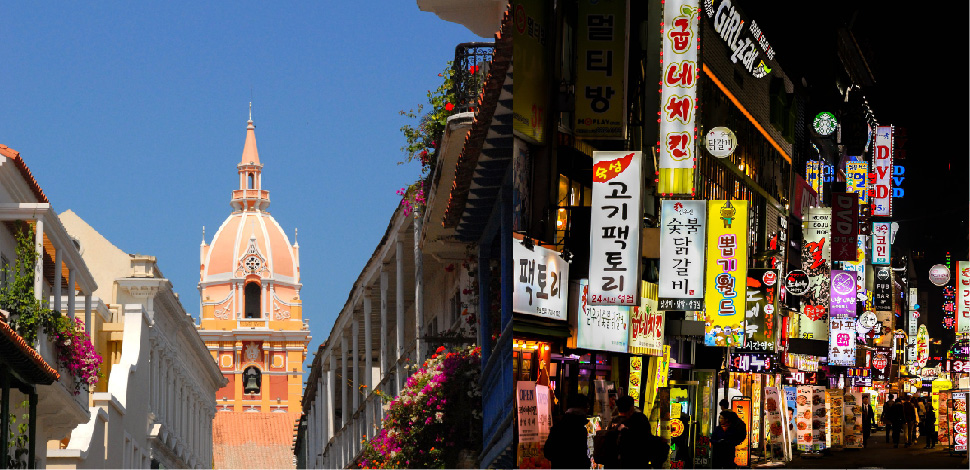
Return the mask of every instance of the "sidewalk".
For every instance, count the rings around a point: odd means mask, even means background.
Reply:
[[[921,437],[917,444],[907,448],[901,444],[898,449],[885,442],[885,432],[880,432],[871,436],[867,448],[861,449],[847,449],[839,451],[826,451],[821,458],[802,458],[798,452],[793,461],[789,463],[788,468],[819,469],[882,468],[933,469],[956,468],[968,468],[962,462],[966,454],[951,456],[947,449],[939,445],[934,449],[923,449],[925,442]]]

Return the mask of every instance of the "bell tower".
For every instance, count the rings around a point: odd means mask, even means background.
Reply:
[[[290,243],[285,232],[268,211],[270,204],[269,191],[263,189],[261,163],[256,144],[255,129],[250,113],[242,155],[237,165],[238,189],[231,190],[231,213],[222,223],[210,242],[206,241],[204,227],[200,253],[200,269],[199,290],[201,302],[199,333],[229,382],[216,393],[217,410],[223,412],[296,413],[301,411],[303,364],[311,337],[302,317],[301,286],[298,242]]]

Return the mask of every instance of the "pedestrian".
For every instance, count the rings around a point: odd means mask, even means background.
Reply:
[[[915,444],[917,435],[916,430],[919,420],[917,408],[914,402],[916,398],[908,396],[904,396],[903,406],[905,422],[904,427],[906,434],[906,442],[905,447]]]
[[[903,402],[904,397],[900,397],[899,399],[892,402],[886,410],[884,407],[884,417],[890,425],[892,429],[892,437],[894,448],[899,448],[900,437],[905,421]]]
[[[634,405],[634,399],[629,396],[624,396],[617,399],[613,400],[617,414],[612,420],[607,429],[598,431],[594,439],[594,460],[596,464],[602,465],[606,468],[617,468],[618,462],[620,427],[633,413],[637,411]]]
[[[711,440],[713,453],[712,458],[713,468],[728,469],[736,468],[735,460],[735,449],[744,440],[746,431],[739,429],[740,419],[735,419],[736,414],[728,410],[725,410],[720,412],[718,425],[714,430]]]
[[[863,422],[863,447],[865,448],[871,433],[872,427],[876,425],[874,414],[874,411],[870,403],[870,399],[869,395],[863,395],[863,412],[862,416]]]
[[[722,413],[728,413],[731,421],[736,421],[734,420],[740,421],[740,417],[735,412],[730,409],[730,405],[727,399],[722,399],[718,402]]]
[[[670,447],[664,438],[652,434],[648,418],[641,412],[634,408],[631,401],[625,411],[629,415],[619,427],[618,451],[616,468],[662,468],[670,453]]]
[[[931,400],[926,400],[925,405],[925,410],[924,419],[921,421],[922,425],[921,433],[925,436],[926,442],[925,449],[931,449],[935,447],[937,438],[937,433],[935,428],[936,422],[936,414],[932,404]]]
[[[589,469],[591,465],[587,442],[587,421],[588,397],[581,394],[571,395],[567,401],[568,408],[561,419],[552,427],[543,448],[544,455],[551,463],[551,468],[580,469]]]
[[[891,394],[887,394],[886,400],[885,400],[880,418],[880,422],[882,422],[886,432],[886,444],[890,443],[890,439],[892,428],[893,427],[891,421],[887,418],[894,402],[894,396]]]

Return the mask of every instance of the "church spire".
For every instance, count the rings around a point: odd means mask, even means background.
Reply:
[[[246,137],[240,162],[236,165],[239,175],[239,189],[233,191],[231,204],[235,210],[254,211],[261,211],[269,207],[269,192],[262,190],[261,181],[261,173],[262,165],[259,158],[255,135],[255,129],[252,119],[252,105],[250,101],[250,113],[247,125]]]

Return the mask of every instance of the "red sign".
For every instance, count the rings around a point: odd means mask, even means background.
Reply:
[[[872,365],[877,369],[885,369],[888,364],[888,359],[885,354],[880,353],[875,355],[873,359]]]
[[[751,430],[751,399],[746,397],[744,398],[735,398],[732,402],[732,410],[736,412],[739,417],[746,425],[746,429]],[[750,458],[749,437],[750,432],[746,434],[744,441],[735,448],[735,464],[741,467],[748,467]]]

